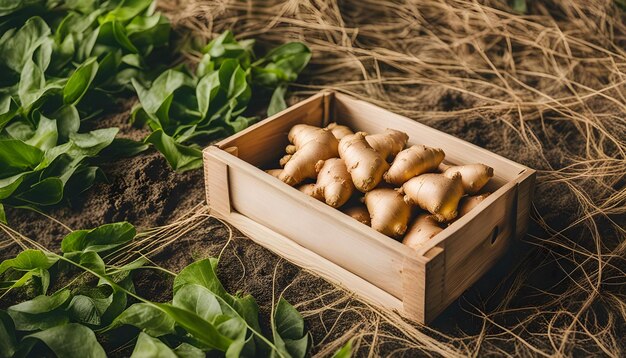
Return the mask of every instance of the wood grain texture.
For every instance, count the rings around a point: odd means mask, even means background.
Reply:
[[[206,186],[206,198],[211,214],[215,213],[223,215],[230,213],[231,209],[230,200],[230,190],[228,178],[228,167],[226,163],[210,155],[213,152],[217,151],[222,152],[222,150],[214,146],[212,146],[205,149],[203,152],[204,174]]]
[[[233,225],[257,243],[289,261],[307,270],[314,272],[329,281],[345,289],[353,292],[369,303],[402,313],[403,308],[402,301],[360,277],[342,268],[331,261],[318,255],[289,239],[237,212],[233,212],[221,218]]]
[[[419,322],[430,322],[492,266],[527,228],[535,176],[533,170],[459,139],[373,105],[341,94],[324,91],[204,150],[207,197],[211,211],[237,227],[257,242],[289,260],[355,292],[369,301],[391,309],[401,310],[404,315]],[[495,175],[487,187],[493,193],[469,213],[455,222],[417,251],[383,235],[340,212],[300,192],[259,169],[270,167],[284,152],[288,130],[299,122],[323,127],[333,120],[359,130],[375,133],[390,128],[406,131],[410,138],[409,144],[423,144],[442,148],[446,153],[446,162],[453,164],[467,164],[481,162],[494,168]]]

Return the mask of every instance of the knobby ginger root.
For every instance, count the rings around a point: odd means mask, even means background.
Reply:
[[[336,123],[330,123],[326,128],[330,130],[337,139],[339,140],[348,135],[351,135],[355,133],[348,127],[344,125],[340,125]]]
[[[311,183],[309,184],[303,184],[297,187],[298,190],[320,201],[324,201],[324,197],[322,196],[315,183]]]
[[[423,145],[414,145],[398,153],[389,169],[384,176],[385,182],[399,186],[415,176],[435,170],[445,157],[443,150],[436,148],[427,147]]]
[[[375,188],[382,180],[383,173],[387,171],[389,166],[381,154],[372,148],[365,139],[366,134],[362,132],[343,137],[339,143],[339,156],[344,160],[356,188],[362,192],[367,192]]]
[[[333,158],[325,161],[320,161],[315,165],[318,172],[316,187],[320,195],[329,206],[337,208],[346,203],[350,198],[354,191],[354,186],[349,172],[343,159]]]
[[[289,160],[289,155],[293,154],[307,143],[317,137],[322,129],[318,127],[304,124],[298,124],[293,126],[290,130],[288,134],[288,139],[292,144],[286,146],[285,150],[287,154],[284,158],[285,162]]]
[[[285,161],[281,160],[281,165],[284,161],[284,168],[282,173],[280,174],[279,179],[291,186],[295,185],[308,178],[314,179],[318,176],[315,166],[318,161],[338,157],[338,141],[329,130],[303,125],[297,125],[289,132],[289,138],[298,150]],[[298,126],[304,126],[304,128],[294,131]]]
[[[418,249],[426,242],[442,231],[444,230],[433,216],[428,214],[419,214],[411,225],[403,239],[402,243],[414,249]]]
[[[283,169],[268,169],[270,170],[266,170],[265,172],[277,178],[278,178],[281,173],[282,173]]]
[[[388,188],[379,188],[366,193],[364,201],[370,214],[372,228],[388,236],[395,238],[401,237],[406,231],[408,222],[411,215],[411,208],[409,204],[404,201],[403,197],[398,191]]]
[[[365,138],[369,145],[374,149],[381,154],[382,158],[386,160],[391,157],[395,157],[399,152],[403,150],[408,140],[408,135],[403,132],[391,129],[386,129],[385,132],[376,134],[368,135]]]
[[[455,174],[450,178],[441,174],[435,174],[429,173],[415,177],[403,184],[401,191],[406,194],[404,198],[408,204],[416,204],[434,215],[435,219],[440,222],[450,221],[456,217],[458,204],[464,193],[462,182],[460,174]]]
[[[466,193],[471,195],[477,193],[493,176],[493,169],[490,167],[483,164],[472,164],[457,166],[448,166],[443,163],[440,167],[443,171],[444,175],[450,178],[456,173],[460,173],[462,178],[463,187]]]
[[[369,213],[366,206],[360,203],[354,205],[350,205],[341,210],[341,211],[350,216],[356,220],[368,226],[372,225],[371,224],[370,214]]]
[[[461,199],[459,203],[458,210],[458,215],[457,219],[468,213],[473,209],[489,195],[489,193],[473,196],[466,196]]]

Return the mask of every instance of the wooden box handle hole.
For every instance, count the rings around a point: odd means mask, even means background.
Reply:
[[[499,233],[499,227],[497,226],[496,225],[492,231],[491,235],[491,239],[490,240],[492,245],[495,244],[496,241],[498,237]]]

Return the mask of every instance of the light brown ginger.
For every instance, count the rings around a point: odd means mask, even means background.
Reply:
[[[418,175],[436,170],[439,165],[445,157],[444,151],[438,148],[433,148],[422,145],[415,145],[398,153],[389,169],[384,175],[385,181],[396,186],[400,186],[410,179]]]
[[[268,169],[270,170],[265,170],[265,172],[277,178],[278,178],[281,173],[282,173],[283,169]]]
[[[323,202],[324,201],[324,197],[322,196],[315,183],[311,183],[307,184],[302,184],[296,187],[298,190],[318,200]]]
[[[460,200],[458,208],[458,214],[457,219],[467,214],[479,204],[487,198],[490,193],[485,193],[480,195],[470,196],[465,196]]]
[[[365,137],[366,140],[371,147],[381,154],[382,157],[386,160],[396,156],[399,152],[403,150],[408,140],[408,135],[403,132],[391,129],[387,129],[382,133],[372,134]]]
[[[375,188],[382,180],[383,173],[388,170],[389,165],[379,153],[371,147],[365,139],[366,133],[359,132],[354,134],[343,137],[339,143],[339,156],[344,160],[353,182],[356,188],[362,192],[367,192]]]
[[[424,243],[431,239],[443,230],[438,221],[431,215],[424,213],[418,215],[409,228],[402,241],[402,243],[414,249],[418,249],[423,246]]]
[[[318,161],[333,158],[338,156],[338,141],[329,130],[306,125],[295,125],[289,133],[289,139],[294,144],[297,149],[294,154],[285,156],[281,162],[284,166],[283,172],[280,174],[279,179],[288,184],[293,186],[308,178],[314,179],[318,176],[315,166]]]
[[[365,194],[364,201],[370,214],[371,224],[372,228],[384,234],[393,238],[400,238],[406,231],[408,222],[411,215],[411,208],[409,204],[404,201],[403,197],[398,191],[388,188],[377,188]]]
[[[354,191],[354,185],[345,163],[343,159],[337,158],[332,158],[324,161],[319,161],[316,165],[318,173],[316,188],[319,194],[329,206],[337,208],[345,204],[350,198]]]
[[[458,204],[464,193],[460,174],[455,174],[450,178],[441,174],[428,173],[417,176],[404,183],[401,190],[405,195],[405,201],[410,204],[415,204],[434,215],[435,219],[440,222],[450,221],[456,217]]]
[[[365,205],[361,203],[357,203],[359,204],[349,205],[341,209],[341,211],[356,220],[370,227],[371,223],[370,215]]]
[[[337,139],[339,140],[348,135],[351,135],[355,133],[349,128],[350,127],[344,125],[340,125],[336,123],[330,123],[326,128],[330,130]]]
[[[472,195],[480,191],[493,175],[493,169],[485,164],[472,164],[456,166],[448,166],[443,163],[440,167],[444,175],[450,178],[456,173],[460,173],[461,174],[463,186],[465,193]]]

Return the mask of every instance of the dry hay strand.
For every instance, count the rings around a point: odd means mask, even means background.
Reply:
[[[294,88],[297,99],[325,87],[346,93],[436,127],[450,129],[452,124],[471,124],[483,129],[492,127],[501,132],[500,144],[473,140],[488,148],[538,169],[536,210],[533,216],[534,225],[527,240],[537,247],[498,295],[466,304],[479,323],[469,332],[453,330],[439,339],[457,350],[459,342],[472,354],[541,355],[563,355],[598,353],[614,356],[626,354],[623,340],[626,318],[625,232],[626,194],[624,175],[626,168],[626,98],[624,94],[626,60],[624,15],[611,0],[585,1],[549,1],[529,3],[529,14],[520,17],[500,1],[413,0],[409,1],[313,1],[162,0],[160,4],[179,33],[190,33],[204,41],[229,28],[240,38],[256,38],[261,48],[295,39],[306,43],[314,53],[310,66]],[[363,354],[370,354],[370,346],[381,345],[381,324],[368,319],[367,324],[356,322],[354,332]],[[419,349],[431,352],[436,343],[416,335],[413,342],[423,342]],[[542,270],[559,272],[556,278],[542,278]],[[551,200],[550,193],[554,191],[565,201]],[[338,346],[329,340],[327,347]]]

